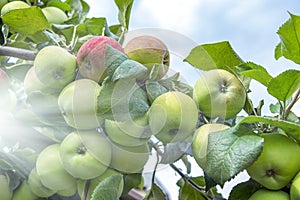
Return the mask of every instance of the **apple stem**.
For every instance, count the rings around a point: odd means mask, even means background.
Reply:
[[[35,58],[35,54],[36,52],[34,51],[18,48],[6,46],[0,46],[0,56],[6,56],[18,58],[25,60],[34,60]]]

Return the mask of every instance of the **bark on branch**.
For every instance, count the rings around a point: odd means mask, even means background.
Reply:
[[[35,52],[34,51],[18,48],[6,46],[0,46],[0,56],[6,56],[18,58],[26,60],[34,60],[35,56]]]

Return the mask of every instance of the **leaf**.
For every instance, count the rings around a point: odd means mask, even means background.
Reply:
[[[87,18],[84,23],[87,31],[91,34],[94,35],[103,35],[104,30],[106,22],[106,19],[104,18],[98,18],[92,17],[94,18]]]
[[[287,70],[280,74],[269,82],[267,90],[271,95],[279,100],[283,101],[287,101],[293,94],[296,90],[300,88],[300,71],[298,70],[294,70],[290,69],[292,70]]]
[[[263,144],[263,139],[260,137],[253,134],[244,134],[247,132],[246,128],[238,126],[221,131],[210,133],[208,137],[207,157],[207,161],[204,170],[217,184],[223,185],[227,181],[246,168],[255,161],[261,152]]]
[[[184,154],[190,146],[191,144],[190,139],[188,139],[186,140],[181,142],[173,143],[169,143],[165,146],[163,155],[162,156],[160,163],[164,164],[168,164],[173,163],[180,159]]]
[[[243,63],[243,62],[236,53],[231,46],[229,42],[225,41],[216,43],[200,45],[192,49],[190,53],[184,60],[185,61],[189,63],[196,68],[200,69],[201,70],[208,70],[227,67],[232,68],[239,65]]]
[[[122,195],[124,195],[128,194],[129,191],[134,188],[139,186],[142,180],[142,174],[140,173],[135,173],[131,174],[127,174],[123,175],[124,177],[124,186]]]
[[[258,122],[260,122],[271,125],[275,126],[283,130],[286,134],[290,136],[299,142],[300,142],[300,126],[299,124],[275,118],[265,117],[253,116],[250,116],[246,117],[239,122],[238,126],[242,124],[250,124]]]
[[[251,179],[245,182],[242,182],[233,187],[233,188],[230,193],[229,200],[240,200],[249,199],[252,194],[260,188],[261,188],[261,185],[255,181]]]
[[[118,19],[121,25],[128,30],[130,17],[131,10],[134,0],[115,0],[115,4],[116,4],[119,10],[118,17]]]
[[[281,26],[277,32],[279,36],[281,41],[280,41],[279,45],[276,46],[275,51],[275,58],[278,59],[283,56],[287,59],[288,59],[298,64],[300,64],[300,40],[299,42],[300,34],[300,16],[292,15],[294,14],[288,13],[290,14],[290,18]]]
[[[145,200],[159,200],[166,199],[166,197],[163,191],[154,183],[153,182],[152,187],[149,194],[148,195]]]
[[[201,200],[205,200],[205,199],[199,191],[198,191],[189,184],[183,181],[181,181],[182,179],[180,180],[182,184],[176,184],[180,186],[179,195],[179,200],[187,200],[194,199]],[[206,186],[205,185],[205,182],[204,177],[194,177],[190,179],[198,185],[202,187]]]
[[[267,86],[269,82],[272,78],[272,77],[267,71],[264,67],[261,66],[251,62],[245,62],[247,63],[243,63],[240,65],[238,67],[240,74],[244,75],[245,76],[249,77],[259,82],[265,86]]]
[[[270,108],[271,113],[275,114],[279,114],[280,112],[280,110],[281,108],[279,103],[275,103],[277,104],[270,104],[269,108]]]
[[[121,184],[123,184],[123,179],[122,175],[118,174],[119,175],[114,175],[107,178],[100,182],[98,186],[95,189],[92,195],[92,196],[91,200],[117,200],[120,196],[118,195],[118,191]]]
[[[165,87],[161,85],[158,81],[154,81],[146,80],[145,84],[148,97],[151,103],[152,102],[156,99],[156,98],[164,93],[168,92],[169,90]]]
[[[14,31],[27,35],[31,35],[39,31],[41,31],[45,30],[50,27],[50,25],[39,7],[33,6],[32,7],[23,9],[16,9],[9,12],[3,16],[2,15],[2,20]]]

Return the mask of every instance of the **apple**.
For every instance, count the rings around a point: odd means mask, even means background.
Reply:
[[[0,92],[1,96],[9,94],[8,93],[8,91],[10,87],[10,79],[6,72],[2,69],[0,67]]]
[[[300,170],[294,178],[293,178],[290,189],[290,199],[293,200],[300,200]]]
[[[120,173],[115,170],[108,168],[103,174],[93,179],[89,180],[80,180],[79,178],[77,185],[77,189],[78,193],[82,199],[90,200],[93,192],[100,182],[109,177],[114,175],[118,175]],[[122,181],[118,189],[118,196],[121,196],[123,190],[124,184],[124,182]],[[89,187],[88,188],[87,194],[84,194],[85,187]],[[83,198],[84,195],[86,195],[86,198]],[[87,185],[88,184],[90,185]]]
[[[240,80],[231,73],[225,70],[219,69],[215,69],[213,70],[205,71],[195,83],[193,93],[193,97],[199,108],[206,116],[213,118],[220,117],[218,118],[227,119],[232,118],[238,114],[244,106],[246,98],[246,92],[244,87]]]
[[[27,181],[25,179],[18,188],[14,191],[13,195],[12,200],[36,200],[38,198],[31,190],[29,186]]]
[[[264,139],[264,145],[261,153],[257,160],[249,167],[248,166],[247,171],[250,177],[262,185],[266,188],[272,190],[278,190],[282,188],[288,184],[300,169],[300,146],[295,142],[291,139],[284,135],[279,133],[272,133],[268,134],[261,134]]]
[[[14,1],[12,2],[7,3],[2,7],[1,12],[1,14],[2,16],[9,12],[13,10],[27,8],[31,7],[26,3],[22,1]]]
[[[105,63],[106,46],[109,45],[123,53],[124,53],[123,48],[117,41],[112,38],[105,36],[95,36],[84,43],[80,48],[77,54],[77,61],[79,69],[79,72],[83,77],[91,79],[97,82],[101,83],[107,75],[106,69],[107,67]]]
[[[101,89],[100,85],[96,82],[92,80],[88,79],[81,79],[73,81],[69,84],[63,89],[59,95],[58,100],[58,105],[61,111],[61,113],[65,120],[68,125],[74,128],[79,129],[92,129],[96,128],[100,126],[102,122],[102,118],[97,114],[98,99],[97,98],[99,94]]]
[[[203,169],[205,169],[206,161],[207,149],[208,141],[208,137],[210,133],[219,131],[224,130],[231,127],[228,126],[223,124],[205,124],[198,128],[195,132],[192,143],[192,150],[194,158],[199,166]]]
[[[166,45],[159,39],[155,37],[148,35],[142,35],[144,36],[139,36],[132,39],[125,45],[124,49],[125,53],[129,58],[138,62],[142,64],[151,72],[152,69],[155,64],[159,67],[158,74],[158,78],[162,78],[168,71],[170,62],[170,56],[169,51]]]
[[[196,126],[198,118],[198,112],[197,107],[195,103],[191,97],[181,92],[176,91],[172,91],[163,94],[157,97],[153,102],[148,112],[149,121],[149,125],[152,132],[161,142],[165,143],[178,142],[183,140],[189,137],[192,133]]]
[[[138,146],[147,143],[152,134],[151,133],[148,129],[147,117],[142,117],[137,119],[128,121],[115,121],[106,119],[104,123],[104,127],[105,131],[110,139],[114,142],[120,145],[127,146]]]
[[[50,24],[61,24],[65,22],[68,18],[66,14],[60,9],[56,7],[44,7],[46,8],[42,8],[42,11],[45,16],[47,20]]]
[[[99,147],[101,150],[106,152],[106,154],[103,154],[103,158],[100,160],[93,156],[86,147],[80,137],[85,137],[85,134],[96,134],[95,139],[100,133],[96,132],[80,132],[80,134],[73,132],[67,135],[62,142],[60,146],[60,154],[62,161],[63,166],[65,170],[73,176],[73,177],[78,178],[85,180],[95,178],[99,176],[105,172],[108,166],[105,164],[111,159],[111,155],[109,149],[109,144],[107,140],[103,137],[102,141],[106,142],[101,147],[99,142]]]
[[[64,168],[61,160],[60,153],[60,145],[58,144],[52,144],[43,149],[38,156],[36,162],[36,171],[43,185],[48,188],[55,191],[68,189],[75,185],[76,185],[76,179],[69,174]]]
[[[41,197],[49,197],[56,193],[56,191],[50,189],[44,186],[41,181],[39,176],[37,175],[36,168],[33,168],[30,173],[28,177],[28,184],[30,189],[36,196]]]
[[[62,190],[58,190],[56,194],[61,195],[59,196],[69,197],[74,196],[77,191],[77,184],[73,184],[69,187],[71,188],[64,189]]]
[[[251,197],[247,200],[288,200],[290,199],[289,196],[286,192],[279,190],[275,191],[264,189],[259,189],[251,195]]]
[[[149,158],[150,151],[147,143],[143,144],[139,146],[127,147],[129,146],[122,146],[115,143],[111,142],[112,149],[112,153],[111,168],[126,174],[136,173],[140,173],[143,169]]]
[[[60,90],[68,84],[75,78],[76,72],[76,57],[63,48],[58,46],[46,46],[39,51],[36,56],[34,62],[35,71],[38,78],[41,82],[47,85],[51,88],[55,89]]]
[[[13,195],[13,193],[9,186],[9,183],[7,177],[4,175],[0,174],[0,199],[3,200],[11,200],[11,199]]]

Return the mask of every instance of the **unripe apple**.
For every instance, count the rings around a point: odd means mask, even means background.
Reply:
[[[38,198],[31,190],[26,180],[24,181],[23,181],[19,187],[14,191],[12,200],[36,200]]]
[[[155,37],[149,35],[145,35],[143,36],[139,36],[132,39],[128,42],[124,48],[125,53],[129,58],[138,62],[144,65],[148,68],[149,72],[151,71],[154,65],[158,65],[159,69],[158,76],[160,78],[164,76],[167,72],[169,68],[170,61],[170,57],[168,49],[166,45],[159,39]]]
[[[208,137],[210,133],[220,131],[231,127],[228,126],[223,124],[206,124],[204,125],[203,125],[195,131],[195,132],[192,143],[192,150],[194,157],[194,158],[199,166],[203,169],[205,168],[206,163],[207,149],[208,141]]]
[[[300,146],[294,141],[288,137],[282,134],[276,133],[272,133],[268,134],[261,134],[264,139],[264,145],[262,151],[260,155],[257,159],[251,166],[246,169],[250,177],[262,185],[266,188],[272,190],[278,190],[286,186],[293,178],[300,169]]]
[[[59,190],[58,189],[57,194],[61,196],[68,197],[75,195],[75,194],[77,191],[77,185],[73,184],[69,187],[71,188],[63,189],[64,190]]]
[[[241,81],[237,78],[231,73],[225,70],[219,69],[215,69],[213,70],[205,71],[200,77],[195,84],[193,93],[193,97],[197,104],[200,110],[207,116],[212,118],[219,117],[223,119],[231,118],[238,114],[244,106],[246,98],[246,94],[245,89]]]
[[[115,40],[109,37],[105,36],[95,36],[84,43],[80,48],[77,55],[77,61],[79,69],[79,72],[83,77],[88,78],[101,83],[107,75],[106,69],[107,67],[105,62],[106,46],[109,45],[123,53],[124,53],[122,46]]]
[[[183,140],[187,138],[192,135],[192,133],[196,126],[198,118],[198,112],[197,107],[195,103],[191,97],[183,93],[177,91],[165,93],[157,97],[153,102],[148,112],[149,121],[149,125],[152,132],[158,139],[164,143],[178,142]]]
[[[11,200],[11,199],[13,195],[13,193],[9,186],[9,183],[7,177],[4,175],[0,174],[0,199],[3,200]]]
[[[300,170],[294,178],[293,178],[290,189],[290,199],[293,200],[300,200]]]
[[[31,7],[26,3],[22,1],[12,1],[14,2],[10,2],[4,5],[1,10],[1,15],[4,15],[9,12],[13,10],[27,8]]]
[[[34,61],[35,71],[38,78],[43,84],[45,84],[51,88],[55,89],[60,90],[72,81],[74,80],[76,72],[76,57],[63,48],[58,46],[47,46],[40,50],[37,54]]]
[[[101,89],[100,85],[96,82],[90,79],[80,79],[74,81],[69,84],[63,89],[59,95],[58,100],[58,104],[62,114],[67,124],[72,127],[78,129],[93,129],[99,127],[102,121],[102,118],[98,116],[97,111],[98,100],[97,98],[99,94]]]
[[[60,24],[65,22],[68,18],[66,14],[60,9],[56,7],[46,7],[42,9],[42,11],[45,16],[47,20],[50,24]]]
[[[259,190],[252,194],[250,198],[247,200],[290,200],[289,195],[285,192],[280,190],[274,191],[269,190],[265,189],[259,189]]]
[[[76,185],[76,179],[71,176],[64,168],[61,160],[60,153],[60,145],[58,144],[52,144],[42,150],[38,156],[36,163],[36,171],[43,185],[50,189],[55,191],[68,189],[75,185]]]

